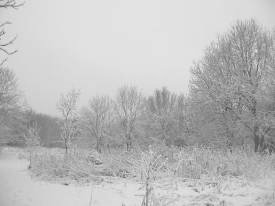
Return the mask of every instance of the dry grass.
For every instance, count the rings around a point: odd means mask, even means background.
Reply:
[[[275,155],[263,155],[257,154],[251,151],[233,150],[232,153],[228,151],[217,150],[213,150],[208,148],[203,148],[193,147],[182,150],[177,153],[174,160],[175,163],[170,166],[173,168],[176,175],[184,178],[201,179],[205,177],[209,178],[222,177],[242,177],[250,181],[258,180],[262,178],[269,177],[274,174],[275,168]]]
[[[148,175],[149,167],[152,174],[150,178],[155,180],[165,177],[175,177],[199,180],[203,180],[210,179],[214,181],[219,181],[230,178],[241,178],[251,182],[270,177],[274,174],[275,168],[275,155],[261,155],[249,151],[235,150],[231,153],[228,151],[215,150],[207,148],[189,147],[181,150],[154,146],[150,151],[144,151],[124,152],[118,151],[111,154],[100,154],[83,150],[75,149],[71,150],[67,156],[64,156],[64,151],[57,149],[40,149],[33,153],[32,162],[32,172],[37,175],[49,179],[70,179],[79,182],[85,182],[97,179],[96,177],[109,176],[125,178],[133,178],[144,182]],[[98,164],[95,162],[99,160]]]
[[[65,183],[74,182],[83,183],[93,181],[98,181],[101,179],[95,176],[96,172],[94,165],[94,162],[90,161],[88,152],[79,150],[75,150],[69,151],[71,152],[64,156],[64,151],[59,149],[47,149],[41,148],[33,152],[32,159],[32,165],[31,169],[32,173],[44,179],[51,180],[60,180]]]

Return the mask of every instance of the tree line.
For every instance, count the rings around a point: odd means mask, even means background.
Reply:
[[[275,149],[275,33],[266,29],[253,19],[243,21],[237,21],[227,32],[220,36],[207,47],[202,58],[191,67],[190,89],[187,95],[173,93],[165,87],[155,90],[150,96],[144,96],[138,88],[133,86],[124,86],[118,89],[115,98],[107,96],[98,96],[92,97],[85,107],[79,108],[78,101],[81,92],[74,89],[60,96],[56,106],[62,118],[55,118],[45,115],[37,114],[22,104],[21,95],[18,91],[15,75],[5,64],[5,58],[0,64],[0,94],[1,130],[2,135],[11,138],[19,137],[25,139],[29,136],[40,136],[41,142],[58,136],[62,141],[67,152],[75,138],[86,136],[95,141],[95,149],[99,152],[120,145],[129,151],[137,145],[141,146],[150,144],[154,142],[160,142],[168,146],[175,145],[180,147],[192,144],[198,144],[228,148],[239,146],[244,147],[252,144],[256,153],[269,149],[270,151]],[[14,40],[0,44],[0,49],[4,55],[9,55],[14,52],[8,52],[7,48]],[[18,8],[13,1],[3,1],[8,6]],[[2,30],[1,35],[6,34]]]
[[[217,40],[211,43],[207,48],[203,57],[192,66],[191,71],[192,75],[190,83],[190,90],[188,96],[174,94],[166,88],[158,89],[149,97],[144,97],[138,88],[129,86],[120,87],[114,100],[107,96],[93,97],[80,113],[77,113],[76,104],[79,93],[74,91],[67,94],[66,98],[61,98],[61,102],[68,102],[65,107],[69,106],[70,102],[74,102],[70,110],[72,119],[68,118],[61,109],[64,118],[63,131],[63,139],[69,140],[74,136],[67,130],[79,128],[87,134],[96,139],[96,148],[100,153],[103,146],[116,136],[123,137],[127,151],[132,148],[134,142],[140,142],[152,139],[160,141],[167,145],[185,145],[189,142],[227,147],[242,146],[253,143],[255,152],[262,151],[266,149],[275,150],[275,60],[274,33],[265,29],[252,19],[244,21],[238,21],[224,34],[219,36]]]

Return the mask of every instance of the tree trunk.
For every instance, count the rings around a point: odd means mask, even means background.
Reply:
[[[254,151],[257,152],[259,151],[260,141],[260,139],[258,131],[259,130],[258,125],[255,125],[253,131],[253,136],[254,144],[255,148],[254,146]]]
[[[29,159],[29,165],[28,169],[31,169],[32,165],[32,151],[30,149],[29,153],[29,157],[30,161]]]
[[[132,146],[131,134],[129,133],[127,133],[126,136],[126,150],[129,151],[131,150]]]
[[[264,151],[266,146],[265,139],[263,135],[262,134],[259,138],[259,144],[260,152],[263,152]]]
[[[99,140],[97,139],[96,147],[96,151],[100,153],[100,151]]]
[[[68,152],[68,143],[67,139],[63,140],[65,141],[65,153],[67,156]]]
[[[102,151],[102,137],[97,137],[97,143],[96,148],[97,152],[101,153]]]
[[[252,105],[253,105],[251,109],[250,110],[253,116],[254,116],[254,120],[256,120],[255,125],[254,123],[253,134],[253,138],[255,146],[254,151],[257,152],[259,151],[260,147],[260,141],[259,126],[257,118],[257,102],[254,96],[252,99]],[[252,93],[255,94],[255,92]]]
[[[233,131],[232,133],[229,127],[227,117],[225,112],[223,112],[222,115],[222,120],[221,122],[225,129],[226,143],[226,147],[227,147],[231,146],[229,145],[233,143],[233,135],[234,137]]]
[[[107,148],[110,155],[111,153],[110,146],[111,145],[107,144]]]
[[[160,123],[161,127],[161,137],[163,142],[167,147],[168,145],[168,139],[166,133],[166,126],[165,122],[161,121]]]
[[[164,132],[162,135],[162,140],[167,147],[168,145],[168,141]]]

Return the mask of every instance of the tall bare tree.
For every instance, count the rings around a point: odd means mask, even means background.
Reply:
[[[227,34],[220,36],[217,42],[213,42],[207,50],[203,59],[194,66],[192,70],[193,78],[191,84],[191,93],[195,96],[201,98],[201,103],[210,107],[215,111],[215,118],[221,120],[218,122],[222,124],[225,130],[230,143],[234,137],[235,129],[242,126],[250,133],[255,144],[255,151],[259,150],[266,134],[270,127],[266,125],[265,119],[269,115],[269,111],[265,111],[261,109],[261,102],[265,95],[265,87],[271,82],[270,74],[274,72],[274,56],[272,55],[274,47],[272,38],[269,32],[266,31],[253,20],[246,21],[238,21],[230,30]]]
[[[6,58],[5,58],[0,61],[0,109],[2,114],[4,110],[6,114],[7,109],[15,106],[15,105],[18,101],[19,94],[17,88],[17,82],[15,76],[15,74],[8,68],[4,66],[4,64],[6,60]],[[9,51],[8,46],[13,43],[16,38],[12,38],[11,40],[6,41],[6,35],[5,26],[11,23],[9,22],[3,22],[5,23],[0,23],[0,54],[1,56],[1,52],[5,55],[10,55],[16,52],[15,50],[11,51]],[[0,9],[6,9],[11,8],[16,9],[23,5],[23,3],[19,3],[18,1],[14,0],[0,0]]]
[[[13,128],[13,123],[11,124],[12,121],[17,121],[14,119],[20,119],[21,115],[17,114],[20,113],[21,107],[19,103],[20,98],[20,94],[17,87],[17,82],[14,74],[11,70],[7,68],[2,66],[1,68],[0,66],[0,126],[3,126],[8,128],[11,129]],[[6,141],[7,139],[4,138]]]
[[[104,145],[104,140],[107,135],[109,135],[110,124],[112,120],[112,105],[113,107],[112,100],[107,96],[96,96],[89,101],[89,103],[88,107],[83,108],[81,112],[81,125],[84,130],[88,131],[88,132],[91,136],[96,138],[96,150],[101,153]]]
[[[132,87],[124,86],[125,87],[121,87],[118,91],[116,103],[116,110],[120,121],[125,138],[127,151],[128,151],[132,148],[133,144],[133,133],[135,129],[136,123],[137,118],[141,111],[142,107],[142,96],[141,94],[136,87]]]
[[[164,87],[160,90],[155,90],[154,94],[148,98],[148,106],[147,104],[148,111],[152,121],[155,125],[155,130],[159,131],[161,136],[161,140],[168,144],[170,140],[169,139],[169,134],[171,131],[174,123],[176,123],[174,116],[176,107],[177,105],[177,95],[172,93],[165,87]]]
[[[11,49],[10,46],[15,41],[16,37],[12,38],[9,38],[5,30],[7,25],[12,23],[8,21],[3,21],[5,22],[0,22],[0,123],[2,127],[3,123],[8,128],[14,132],[14,129],[11,123],[18,117],[19,109],[19,93],[17,88],[17,84],[16,80],[15,75],[12,70],[11,70],[4,65],[7,59],[7,56],[14,54],[16,50]],[[0,11],[11,8],[16,9],[24,4],[19,2],[15,0],[0,0]],[[12,135],[13,137],[16,135]]]
[[[24,137],[25,135],[25,141],[29,155],[29,170],[32,166],[32,159],[33,153],[36,147],[40,145],[41,140],[39,135],[39,131],[40,129],[36,120],[35,119],[35,115],[34,111],[30,110],[27,110],[25,116],[26,120],[26,131]]]
[[[178,137],[181,136],[185,135],[189,136],[191,133],[190,116],[189,117],[188,106],[188,102],[186,97],[182,94],[181,94],[177,96],[177,99],[175,111],[175,117],[177,124],[177,129],[176,127]]]
[[[73,138],[77,135],[78,131],[78,127],[77,122],[78,118],[77,109],[77,105],[80,93],[80,92],[74,89],[66,93],[61,95],[59,100],[57,104],[57,108],[61,114],[63,119],[62,121],[61,132],[61,138],[63,139],[66,151],[66,155],[67,154]]]

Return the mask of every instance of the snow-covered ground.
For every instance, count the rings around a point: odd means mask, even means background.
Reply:
[[[116,205],[121,206],[122,204],[129,205],[139,205],[141,196],[137,195],[139,184],[128,182],[124,182],[116,180],[108,183],[106,182],[99,185],[80,186],[49,183],[31,178],[27,169],[28,163],[26,160],[18,159],[15,153],[6,149],[0,155],[0,206],[76,206],[89,206],[87,205],[99,206]],[[91,192],[92,194],[92,201],[91,198]],[[138,193],[142,194],[141,191]]]
[[[56,183],[50,183],[31,178],[27,169],[28,161],[18,158],[15,151],[10,149],[4,149],[0,155],[0,206],[91,206],[123,206],[140,206],[144,192],[139,183],[124,179],[112,179],[106,180],[102,183],[98,184],[90,183],[92,184],[84,186],[70,185],[64,185]],[[167,179],[160,182],[156,183],[154,192],[156,196],[165,205],[260,205],[275,205],[274,188],[272,180],[261,183],[258,185],[245,183],[240,180],[226,182],[217,187],[210,183],[201,184],[196,181],[182,180],[172,180]]]

